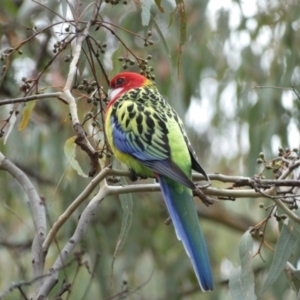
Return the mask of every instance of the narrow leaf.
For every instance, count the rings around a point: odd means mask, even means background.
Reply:
[[[252,254],[253,244],[252,237],[248,230],[242,237],[240,244],[239,250],[241,263],[241,266],[237,268],[231,277],[229,283],[229,287],[230,293],[233,299],[253,300],[257,299],[254,289],[254,276],[252,268]]]
[[[179,53],[178,59],[177,62],[177,70],[179,74],[180,67],[180,63],[182,52],[182,48],[186,41],[186,31],[187,19],[184,2],[183,0],[176,0],[178,13],[179,17],[180,34]]]
[[[290,263],[288,261],[285,270],[285,272],[294,290],[298,293],[300,289],[300,270],[295,269],[293,265]]]
[[[116,257],[117,253],[123,246],[125,242],[132,223],[132,212],[133,206],[132,195],[130,194],[123,194],[119,195],[120,200],[123,211],[123,215],[121,229],[120,233],[118,238],[117,245],[114,252],[114,258]]]
[[[36,100],[28,102],[27,102],[22,112],[22,120],[19,127],[19,131],[20,131],[26,128],[28,124],[33,110],[36,104]]]
[[[176,7],[174,10],[169,12],[169,20],[167,28],[169,28],[173,25],[174,21],[174,14],[176,11]]]
[[[150,16],[151,2],[150,0],[141,0],[141,5],[142,13],[141,11],[142,25],[144,26],[148,26],[150,20]]]
[[[276,246],[274,257],[273,256],[273,261],[271,266],[267,277],[259,294],[260,297],[265,291],[268,287],[272,285],[279,276],[284,269],[289,258],[293,250],[296,240],[294,233],[292,228],[285,224],[284,223]]]
[[[155,19],[156,18],[152,18],[154,27],[156,30],[162,42],[163,48],[165,50],[168,60],[170,70],[173,82],[175,80],[174,75],[173,66],[170,51],[166,40],[161,30],[159,25],[157,23]]]
[[[164,9],[161,5],[161,0],[155,0],[155,2],[157,6],[161,13],[164,13]]]
[[[180,46],[183,46],[186,41],[186,32],[187,18],[185,9],[185,5],[183,0],[176,0],[178,13],[179,18],[180,30]]]
[[[6,144],[6,142],[13,128],[17,118],[16,119],[16,115],[15,112],[13,112],[8,122],[8,128],[6,132],[5,131],[4,144]]]
[[[300,241],[300,224],[290,219],[289,222],[290,222],[290,226],[292,226],[292,230],[293,228],[292,232],[295,238],[299,240],[297,241]]]
[[[78,136],[73,136],[66,141],[64,147],[64,152],[72,168],[77,171],[78,175],[82,176],[83,177],[88,177],[83,171],[80,166],[78,162],[75,158],[75,149],[76,145],[74,142],[77,137]]]
[[[89,48],[88,44],[86,42],[82,44],[82,54],[84,54],[80,56],[80,59],[78,63],[78,72],[80,77],[83,77],[84,72],[85,72],[88,65],[88,61],[87,56],[89,56],[90,55]]]
[[[116,74],[122,71],[122,65],[118,60],[118,59],[122,54],[122,48],[120,43],[119,43],[117,48],[116,49],[113,53],[111,57],[112,62],[113,66],[112,71],[113,69],[114,74]]]
[[[61,0],[62,10],[62,14],[64,18],[66,18],[67,12],[67,1],[65,0]]]
[[[111,279],[113,275],[113,270],[114,262],[117,256],[117,253],[120,251],[124,244],[126,240],[128,234],[131,227],[132,221],[132,214],[133,206],[132,195],[130,194],[120,194],[119,197],[123,211],[123,215],[120,233],[117,242],[113,256],[113,258],[111,266]],[[123,180],[124,184],[126,184],[124,178]]]

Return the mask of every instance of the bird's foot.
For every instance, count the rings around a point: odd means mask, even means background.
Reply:
[[[207,207],[215,203],[216,201],[216,200],[208,196],[199,189],[197,188],[193,190],[193,196],[196,196],[200,198],[200,199]]]
[[[136,173],[131,169],[129,169],[130,172],[129,179],[134,182],[138,180],[138,177]]]
[[[140,176],[131,169],[129,169],[130,172],[129,179],[134,182],[135,180],[136,182],[139,178],[142,179],[147,179],[147,177],[141,176]]]

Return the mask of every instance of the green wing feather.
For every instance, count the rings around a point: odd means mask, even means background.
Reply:
[[[183,129],[178,121],[179,119],[175,112],[165,101],[157,91],[149,88],[140,88],[134,90],[134,96],[130,91],[124,94],[114,103],[111,116],[111,121],[114,128],[113,133],[113,140],[116,147],[119,151],[129,154],[141,163],[158,174],[162,174],[179,182],[192,189],[196,188],[188,176],[190,169],[185,166],[191,165],[190,158],[190,154],[185,140],[182,135]],[[132,96],[138,97],[132,100]],[[139,174],[138,175],[143,176],[146,174]]]

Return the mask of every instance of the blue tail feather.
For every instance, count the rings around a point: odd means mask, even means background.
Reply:
[[[191,260],[193,267],[201,288],[204,291],[213,290],[213,282],[209,259],[203,234],[200,227],[195,205],[192,195],[192,191],[188,188],[183,186],[176,182],[164,176],[159,175],[158,177],[165,202],[171,217],[178,239],[182,241],[185,249]]]

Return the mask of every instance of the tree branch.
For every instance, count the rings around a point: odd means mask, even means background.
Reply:
[[[108,185],[106,185],[106,181],[102,181],[105,182],[97,194],[96,194],[82,213],[77,226],[73,235],[66,245],[65,245],[49,272],[50,272],[49,276],[44,282],[42,286],[38,292],[36,299],[46,299],[48,295],[51,290],[56,284],[58,280],[59,271],[64,263],[69,254],[71,253],[81,240],[83,238],[89,224],[92,218],[95,214],[98,206],[106,196],[110,195],[110,190]]]
[[[77,71],[77,67],[80,56],[81,55],[82,45],[84,41],[89,34],[89,29],[93,21],[89,21],[85,26],[83,32],[79,34],[77,38],[73,56],[72,60],[70,64],[68,76],[61,96],[64,100],[68,103],[72,120],[73,128],[77,135],[75,142],[79,147],[89,155],[91,163],[91,169],[88,176],[92,177],[100,171],[99,157],[98,153],[92,146],[87,138],[86,134],[82,126],[79,121],[76,101],[71,92],[74,79]],[[97,8],[95,5],[95,9]]]
[[[92,192],[105,177],[109,174],[110,170],[110,168],[105,168],[94,178],[91,181],[84,190],[71,204],[65,211],[57,220],[53,225],[48,234],[44,242],[42,247],[44,252],[47,252],[51,244],[57,233],[62,226],[72,214],[79,206]]]
[[[36,190],[27,176],[0,152],[0,169],[5,170],[13,176],[17,180],[24,190],[27,196],[30,209],[32,215],[36,233],[32,245],[32,261],[34,277],[38,277],[43,274],[44,268],[45,257],[42,249],[42,245],[44,241],[46,234],[46,217],[44,205],[38,194]],[[37,286],[41,283],[37,282]]]
[[[0,106],[8,104],[22,103],[40,99],[58,98],[61,96],[61,92],[56,92],[54,93],[49,93],[32,95],[18,98],[10,99],[0,100]]]

